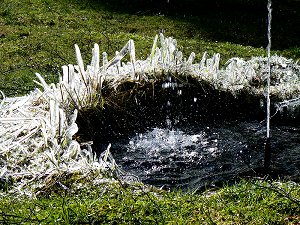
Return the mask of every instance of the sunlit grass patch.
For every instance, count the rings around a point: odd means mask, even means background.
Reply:
[[[33,89],[34,85],[31,81],[21,83],[23,88],[17,90],[18,83],[11,77],[27,76],[39,72],[47,75],[46,82],[52,82],[57,81],[61,70],[61,65],[68,63],[75,63],[73,55],[73,44],[78,43],[84,57],[85,63],[89,61],[90,51],[94,43],[100,43],[100,52],[106,52],[110,55],[114,54],[116,49],[120,49],[129,39],[134,39],[138,51],[136,53],[138,58],[146,58],[152,42],[152,37],[163,30],[166,36],[172,36],[178,40],[178,46],[186,55],[193,51],[197,53],[196,57],[199,61],[206,50],[210,56],[217,52],[221,54],[221,64],[225,63],[231,57],[243,57],[247,59],[253,56],[260,56],[265,55],[264,49],[245,46],[224,41],[211,40],[200,27],[195,27],[195,24],[183,19],[166,16],[148,15],[138,15],[127,13],[121,13],[108,8],[103,2],[98,3],[86,1],[81,2],[75,1],[22,1],[17,0],[1,2],[1,6],[4,10],[0,13],[1,29],[1,53],[0,76],[1,80],[6,79],[6,83],[0,83],[0,89],[5,91],[6,96],[22,95]],[[280,51],[276,53],[297,59],[299,54],[297,48]]]
[[[0,221],[3,223],[18,223],[27,224],[34,223],[47,224],[51,223],[68,224],[96,223],[141,224],[155,224],[159,223],[166,224],[270,224],[274,223],[279,224],[293,224],[300,222],[299,213],[299,204],[300,190],[299,185],[291,182],[273,182],[251,181],[243,181],[238,184],[232,186],[228,186],[218,190],[201,193],[168,192],[151,189],[142,189],[142,186],[122,186],[118,184],[110,186],[101,186],[81,191],[77,193],[62,192],[39,197],[35,199],[7,197],[1,198],[0,209]],[[292,201],[292,198],[296,199],[298,202]]]

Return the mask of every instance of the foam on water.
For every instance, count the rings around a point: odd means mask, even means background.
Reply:
[[[142,133],[138,133],[125,142],[120,143],[116,143],[112,146],[118,146],[118,154],[114,154],[117,160],[124,169],[139,176],[144,181],[149,181],[149,183],[162,184],[173,184],[185,182],[186,181],[179,181],[190,177],[190,172],[186,173],[187,170],[198,168],[194,165],[200,165],[206,162],[210,158],[216,157],[219,153],[218,142],[217,138],[207,137],[205,130],[209,130],[209,126],[201,131],[191,134],[178,129],[162,128],[157,128],[157,127]]]
[[[179,154],[183,159],[195,157],[199,155],[199,149],[195,149],[200,147],[202,151],[208,151],[212,153],[216,153],[218,149],[216,143],[213,147],[208,145],[208,141],[204,132],[196,134],[189,135],[180,130],[172,130],[159,128],[155,128],[143,134],[138,134],[130,140],[127,146],[127,152],[135,152],[140,151],[145,154],[149,157],[153,159],[157,159],[161,161],[165,160],[166,157],[172,157]]]

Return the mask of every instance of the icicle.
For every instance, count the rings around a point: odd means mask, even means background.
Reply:
[[[214,54],[213,59],[214,63],[213,64],[213,70],[216,74],[218,72],[219,68],[220,58],[220,54],[218,53],[216,54]]]
[[[152,48],[150,56],[150,64],[153,65],[153,59],[155,55],[155,52],[157,48],[157,44],[158,36],[157,34],[154,39]]]
[[[62,81],[67,82],[65,83],[69,83],[69,75],[68,66],[64,65],[65,66],[62,66],[63,73],[62,77]]]
[[[39,73],[36,73],[37,78],[39,79],[40,83],[36,81],[35,82],[40,85],[45,89],[43,90],[48,90],[51,88],[49,86],[42,77]]]
[[[74,65],[70,64],[68,66],[68,72],[69,70],[68,77],[68,82],[70,85],[72,89],[72,86],[74,86],[73,81],[75,77],[74,70]]]
[[[206,51],[205,51],[200,62],[199,69],[200,67],[200,70],[204,69],[206,67],[207,53]]]
[[[102,53],[103,61],[103,66],[104,72],[105,72],[108,66],[108,56],[106,52],[104,52]]]
[[[191,66],[193,62],[195,57],[195,53],[193,52],[192,52],[189,57],[187,61],[187,65],[190,66]]]
[[[99,70],[100,61],[99,56],[99,45],[95,43],[94,46],[92,53],[93,51],[93,53],[91,65],[93,69],[94,75],[96,77],[97,77]]]
[[[87,81],[86,73],[85,72],[84,65],[80,50],[77,44],[75,44],[75,49],[77,61],[77,63],[79,67],[79,72],[81,75],[83,81],[86,87],[88,86]]]

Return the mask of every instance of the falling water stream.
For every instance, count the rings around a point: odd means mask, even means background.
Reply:
[[[271,54],[270,55],[271,47],[271,27],[272,15],[271,0],[268,0],[268,6],[267,4],[268,12],[268,30],[267,34],[268,40],[267,50],[268,54],[268,63],[267,61],[268,67],[267,86],[267,139],[271,138],[270,137],[270,86],[271,68],[270,62]]]
[[[264,157],[264,165],[265,169],[268,169],[270,165],[271,157],[271,150],[270,127],[270,108],[271,104],[270,99],[270,90],[271,70],[271,62],[270,64],[271,56],[270,52],[271,48],[271,25],[272,15],[271,0],[268,0],[267,8],[268,10],[268,29],[267,33],[268,43],[267,47],[268,57],[267,65],[268,69],[267,80],[267,110],[266,108],[267,113],[266,120],[267,120],[266,131],[267,129],[266,136],[265,150]]]

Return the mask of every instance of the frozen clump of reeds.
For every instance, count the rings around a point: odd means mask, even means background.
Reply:
[[[142,80],[159,79],[165,75],[173,75],[192,76],[201,80],[205,80],[209,82],[218,89],[222,90],[226,90],[234,92],[242,89],[246,89],[253,93],[264,95],[267,70],[267,57],[254,57],[249,60],[235,57],[227,61],[223,68],[220,65],[220,54],[216,53],[210,58],[205,51],[199,63],[195,63],[195,53],[192,52],[188,58],[184,57],[181,51],[178,50],[176,40],[170,37],[166,38],[161,34],[155,37],[150,55],[146,60],[135,60],[134,46],[133,41],[129,41],[125,47],[112,60],[102,67],[107,80],[109,80],[114,84],[111,86],[117,86],[125,80]],[[281,99],[286,99],[298,96],[300,91],[299,85],[300,81],[300,67],[297,63],[290,59],[275,55],[271,57],[272,74],[271,81],[271,94],[277,96]],[[131,57],[131,61],[127,63],[120,62],[127,52]]]
[[[106,179],[104,174],[115,171],[116,167],[115,163],[109,155],[109,149],[99,159],[93,152],[89,143],[81,146],[76,140],[72,140],[72,137],[78,130],[76,123],[77,109],[65,108],[59,94],[60,90],[54,85],[47,85],[39,75],[40,81],[44,88],[43,92],[37,89],[26,96],[11,98],[3,98],[0,107],[0,165],[1,169],[0,176],[0,180],[13,180],[13,186],[9,192],[20,194],[32,195],[38,191],[44,190],[54,185],[59,185],[64,186],[59,181],[65,177],[76,174],[78,180],[83,179],[95,182],[99,180]],[[78,186],[83,185],[78,182]]]
[[[254,57],[247,61],[241,58],[232,58],[226,62],[224,68],[218,69],[219,56],[215,54],[212,59],[207,59],[205,64],[204,58],[200,64],[202,68],[198,74],[199,78],[204,78],[212,82],[216,88],[234,91],[245,88],[250,89],[255,93],[259,94],[263,94],[265,88],[267,71],[268,71],[267,64],[267,58],[261,57]],[[271,57],[271,94],[284,99],[297,96],[300,91],[299,85],[300,81],[300,66],[292,60],[275,55]]]
[[[127,81],[137,82],[164,79],[164,75],[191,76],[200,81],[204,80],[209,82],[217,89],[235,92],[245,88],[252,93],[263,95],[266,69],[266,58],[255,57],[247,61],[239,58],[233,58],[228,61],[224,68],[220,68],[220,54],[216,53],[211,58],[205,53],[199,63],[194,63],[195,53],[191,53],[188,58],[184,58],[182,52],[178,50],[176,40],[170,37],[166,38],[161,34],[155,37],[149,57],[145,60],[137,60],[135,56],[135,48],[134,43],[131,39],[109,62],[106,52],[102,54],[102,62],[100,63],[99,45],[95,44],[92,52],[93,56],[91,64],[85,67],[81,55],[79,47],[75,45],[77,65],[67,65],[62,67],[64,73],[57,84],[47,84],[41,76],[37,73],[38,83],[41,87],[22,97],[8,98],[3,97],[0,106],[0,180],[11,178],[15,181],[11,192],[24,193],[30,195],[54,183],[60,184],[58,178],[74,174],[80,179],[85,179],[87,184],[100,183],[107,178],[105,174],[120,171],[109,153],[109,148],[100,158],[96,157],[89,143],[79,143],[72,138],[77,131],[76,120],[78,111],[97,106],[102,104],[102,92],[104,82],[112,89]],[[272,79],[271,94],[280,96],[281,100],[297,99],[300,92],[300,84],[299,65],[290,60],[277,56],[272,56],[271,60],[272,68]],[[126,63],[121,61],[127,53],[130,57],[130,61]]]
[[[299,93],[300,89],[299,85],[300,81],[300,66],[291,59],[287,59],[276,55],[270,57],[271,71],[271,75],[270,79],[271,83],[271,94],[277,96],[282,99],[288,99],[292,97],[296,97]],[[266,83],[268,67],[267,69],[267,58],[257,57],[253,57],[249,62],[252,66],[255,71],[256,75],[261,81],[263,85]]]
[[[277,112],[282,112],[287,109],[287,114],[289,118],[295,118],[299,117],[300,113],[300,97],[299,97],[291,99],[282,101],[278,103],[276,103]]]

